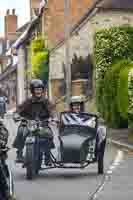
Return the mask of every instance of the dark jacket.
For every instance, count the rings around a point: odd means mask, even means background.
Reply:
[[[17,111],[17,112],[20,116],[25,117],[25,118],[34,120],[34,119],[38,118],[44,120],[42,119],[47,119],[53,115],[53,111],[54,105],[47,99],[43,97],[39,98],[39,99],[35,97],[32,97],[30,98],[25,101],[20,105],[18,106]]]

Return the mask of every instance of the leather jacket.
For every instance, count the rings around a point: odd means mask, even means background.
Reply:
[[[25,118],[33,120],[37,118],[41,120],[47,119],[53,116],[54,105],[47,99],[45,97],[37,98],[33,96],[33,97],[30,98],[25,101],[20,105],[19,105],[17,109],[17,113],[21,116]]]

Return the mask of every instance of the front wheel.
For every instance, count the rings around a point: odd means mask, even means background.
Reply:
[[[39,173],[39,171],[41,167],[42,161],[42,153],[40,153],[39,159],[37,163],[36,161],[36,165],[35,174],[38,175]]]
[[[103,155],[101,155],[101,152],[98,157],[98,174],[103,174],[104,172],[104,166]]]
[[[98,174],[103,174],[104,172],[104,154],[105,150],[106,140],[104,140],[101,144],[100,149],[98,153]]]
[[[32,145],[27,145],[26,148],[26,177],[28,180],[32,180],[34,177],[36,173],[35,167],[34,154],[34,145],[30,144]]]

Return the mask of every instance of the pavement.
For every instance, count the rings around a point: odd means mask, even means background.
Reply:
[[[110,168],[105,176],[104,180],[102,184],[99,188],[96,193],[94,193],[93,197],[88,200],[92,200],[131,200],[133,199],[133,186],[132,175],[133,157],[132,155],[129,155],[120,162],[122,163],[115,162]],[[114,169],[112,173],[111,169]],[[117,167],[115,167],[116,165],[117,163]]]
[[[108,134],[108,142],[113,144],[119,148],[120,152],[120,154],[122,153],[126,154],[124,155],[120,162],[118,158],[117,157],[107,171],[104,177],[104,179],[99,187],[91,197],[89,200],[132,200],[133,198],[133,183],[132,176],[133,156],[133,140],[128,138],[130,130],[128,129],[116,129],[118,130],[113,129],[109,129]]]
[[[133,130],[127,129],[109,129],[108,132],[108,141],[111,142],[116,145],[120,147],[125,148],[129,150],[132,150],[133,152],[133,137],[131,138],[129,138],[129,133]]]

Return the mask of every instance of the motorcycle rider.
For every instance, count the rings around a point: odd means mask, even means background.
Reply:
[[[37,118],[38,118],[43,121],[43,120],[47,120],[54,117],[55,111],[55,105],[51,102],[45,97],[46,87],[46,85],[44,85],[43,81],[39,79],[35,79],[31,81],[30,85],[31,97],[25,101],[20,105],[18,107],[16,111],[20,116],[25,118],[27,119],[34,120]],[[16,138],[15,139],[13,145],[13,147],[17,149],[17,157],[16,162],[22,162],[23,160],[23,150],[25,142],[25,140],[28,134],[28,129],[26,128],[26,123],[21,123],[18,129]],[[50,128],[46,130],[47,134],[51,140],[51,148],[54,148],[53,137],[53,135],[51,130]],[[50,165],[50,149],[46,152],[45,153],[45,163],[46,165]],[[25,128],[25,132],[24,129],[24,127]]]
[[[84,107],[84,101],[85,101],[83,96],[72,96],[71,98],[70,107],[70,111],[78,113],[80,112],[84,112],[85,108]]]
[[[70,111],[78,113],[86,111],[85,110],[84,101],[85,103],[85,101],[83,96],[72,96],[70,106]],[[98,126],[97,133],[100,137],[99,141],[100,140],[101,140],[102,137],[105,138],[107,130],[106,129],[106,124],[104,119],[100,117],[100,114],[98,114]]]

